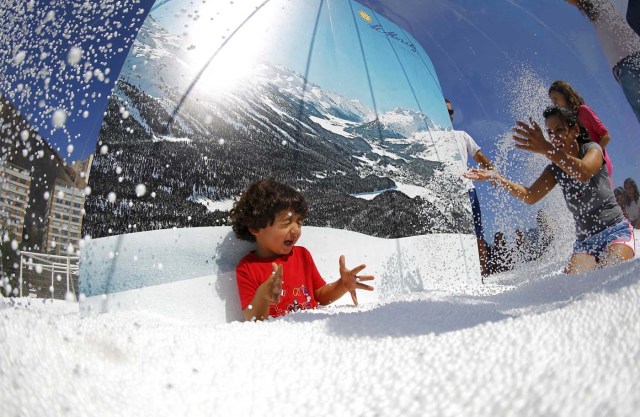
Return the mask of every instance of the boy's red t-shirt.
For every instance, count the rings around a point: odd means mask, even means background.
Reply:
[[[272,262],[283,265],[283,277],[282,294],[279,303],[270,305],[269,315],[275,317],[284,315],[291,311],[316,308],[318,304],[314,297],[314,291],[327,284],[320,275],[308,250],[304,247],[294,246],[289,254],[273,258],[259,258],[252,251],[241,259],[236,268],[236,276],[241,305],[243,310],[250,304],[259,286],[270,277],[273,270]]]

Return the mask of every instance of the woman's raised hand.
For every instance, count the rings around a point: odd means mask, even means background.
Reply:
[[[553,151],[554,147],[551,142],[547,141],[539,124],[529,117],[529,123],[521,121],[517,121],[515,127],[511,130],[515,133],[512,137],[516,143],[515,148],[522,149],[528,151],[545,155],[550,153]]]

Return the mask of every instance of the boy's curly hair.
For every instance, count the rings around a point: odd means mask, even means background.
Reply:
[[[234,205],[230,213],[232,228],[237,238],[249,241],[255,241],[255,237],[249,229],[262,229],[274,223],[276,213],[289,208],[304,219],[308,213],[308,205],[303,195],[293,188],[272,178],[255,181],[249,186]]]

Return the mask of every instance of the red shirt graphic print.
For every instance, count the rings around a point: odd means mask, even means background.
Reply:
[[[282,295],[279,303],[270,305],[269,315],[273,317],[282,316],[292,311],[316,308],[318,304],[314,297],[314,291],[327,284],[320,275],[308,249],[296,245],[289,254],[273,258],[259,258],[252,251],[241,259],[236,268],[236,275],[241,307],[243,311],[250,304],[258,288],[272,274],[272,262],[283,265],[283,278]]]

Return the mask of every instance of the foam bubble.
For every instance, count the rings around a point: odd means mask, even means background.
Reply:
[[[83,49],[77,46],[74,46],[69,49],[69,51],[67,55],[67,61],[70,65],[75,66],[79,64],[83,56]]]
[[[65,110],[63,109],[56,109],[51,118],[51,121],[54,127],[55,128],[59,128],[63,127],[66,123],[67,119],[67,114]]]
[[[145,185],[143,184],[138,184],[135,188],[135,193],[137,197],[141,197],[145,195],[147,191],[147,189]]]

